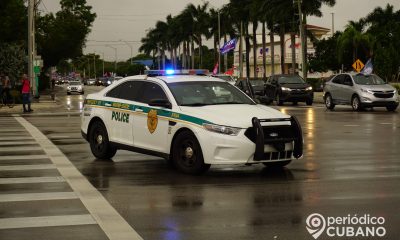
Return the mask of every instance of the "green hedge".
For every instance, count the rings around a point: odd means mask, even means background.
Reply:
[[[396,88],[399,93],[400,91],[400,83],[391,83],[392,86]]]

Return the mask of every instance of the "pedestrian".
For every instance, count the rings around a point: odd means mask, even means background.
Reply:
[[[27,76],[27,74],[23,74],[22,79],[22,94],[23,108],[23,112],[25,113],[34,111],[31,109],[30,92],[30,82]],[[26,109],[26,105],[28,105],[28,109]]]
[[[11,95],[10,97],[11,84],[10,80],[7,74],[2,77],[2,95],[3,96],[5,100],[4,104],[6,104],[10,101]]]

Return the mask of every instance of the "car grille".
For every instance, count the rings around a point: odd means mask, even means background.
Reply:
[[[394,96],[394,92],[392,91],[385,91],[387,92],[381,91],[374,91],[374,96],[378,98],[392,98]]]
[[[264,141],[266,144],[278,142],[290,142],[294,140],[294,134],[291,128],[291,126],[264,126],[263,129],[264,137]],[[256,134],[253,128],[251,127],[245,131],[245,136],[254,143],[256,142]]]
[[[270,152],[264,153],[264,159],[267,160],[275,160],[286,159],[290,159],[292,155],[292,151],[291,150],[289,151],[274,152]]]
[[[75,87],[71,87],[71,90],[77,90],[77,88]]]
[[[304,94],[308,92],[304,89],[292,89],[291,93],[294,94]]]

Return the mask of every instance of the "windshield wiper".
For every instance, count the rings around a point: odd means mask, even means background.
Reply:
[[[218,105],[229,104],[247,104],[242,102],[230,101],[232,102],[224,102],[218,103],[214,103],[214,105]]]
[[[189,104],[182,104],[179,106],[196,106],[194,107],[200,106],[204,106],[209,105],[211,104],[199,103],[193,103]]]

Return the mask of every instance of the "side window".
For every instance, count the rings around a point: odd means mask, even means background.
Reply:
[[[338,75],[331,81],[334,83],[339,84],[343,84],[344,76],[345,75]]]
[[[352,86],[353,85],[352,82],[351,77],[349,75],[345,75],[344,78],[344,85]]]
[[[149,82],[143,82],[141,94],[139,95],[141,95],[136,101],[149,104],[152,99],[163,99],[168,100],[168,99],[163,89],[157,84]]]
[[[141,81],[128,81],[121,84],[109,91],[106,95],[108,97],[129,100],[134,101],[138,96],[142,83]]]

